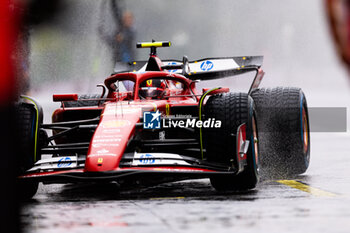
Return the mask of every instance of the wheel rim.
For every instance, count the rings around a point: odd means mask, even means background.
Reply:
[[[309,143],[308,132],[309,134],[308,124],[307,113],[306,115],[305,107],[303,107],[302,109],[302,113],[303,129],[303,152],[306,153],[307,153]]]
[[[256,169],[259,170],[258,163],[259,165],[258,161],[259,157],[258,154],[259,156],[258,149],[258,137],[256,127],[256,123],[254,115],[252,118],[252,128],[253,132],[254,148],[254,153],[255,159]]]

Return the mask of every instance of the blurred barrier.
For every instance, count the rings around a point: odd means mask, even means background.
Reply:
[[[310,130],[310,132],[347,132],[347,108],[343,107],[311,107],[313,108],[309,108]]]
[[[320,132],[324,133],[331,132],[347,132],[347,107],[309,107],[308,109],[310,132]],[[265,130],[269,130],[271,132],[276,131],[284,131],[288,133],[292,133],[290,128],[279,127],[278,123],[276,126],[274,119],[282,118],[283,119],[287,119],[293,123],[291,124],[300,124],[300,120],[288,115],[291,112],[298,112],[300,109],[294,109],[286,107],[281,108],[277,108],[265,107],[261,111],[265,113],[262,117],[267,119],[261,119],[262,123],[266,122],[266,124],[273,124],[269,127],[264,127]],[[298,126],[293,128],[299,132],[300,128]],[[270,116],[269,113],[274,113]],[[299,117],[302,117],[301,113]],[[272,122],[271,117],[273,117]],[[265,132],[259,131],[261,133]],[[257,117],[259,118],[259,114]]]

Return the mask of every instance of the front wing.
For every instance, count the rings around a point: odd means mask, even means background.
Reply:
[[[58,157],[43,159],[37,162],[34,167],[18,178],[25,180],[29,180],[47,183],[65,183],[88,182],[108,182],[115,181],[125,186],[137,184],[140,185],[147,185],[165,182],[188,179],[209,178],[213,176],[224,175],[236,175],[239,171],[234,168],[212,163],[206,161],[180,155],[163,153],[143,154],[134,153],[134,155],[130,154],[125,154],[121,162],[121,166],[115,170],[104,172],[88,172],[84,171],[84,166],[85,158],[76,156]]]

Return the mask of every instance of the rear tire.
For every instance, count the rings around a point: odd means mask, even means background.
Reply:
[[[258,116],[258,130],[260,134],[260,149],[262,170],[269,175],[274,175],[281,176],[301,174],[305,172],[309,166],[310,156],[310,141],[309,124],[307,102],[304,94],[300,88],[286,87],[278,87],[276,88],[262,88],[253,91],[251,95],[255,102]]]
[[[236,135],[238,127],[242,124],[245,123],[247,127],[246,133],[246,137],[250,142],[249,148],[247,154],[247,164],[243,171],[237,175],[214,176],[210,179],[212,186],[219,191],[241,191],[255,188],[258,181],[258,167],[257,144],[251,142],[255,142],[254,137],[253,127],[255,124],[254,107],[253,100],[246,93],[226,93],[212,96],[209,98],[205,107],[205,111],[206,119],[213,118],[222,122],[221,128],[215,128],[207,129],[204,134],[206,149],[206,154],[208,161],[224,164],[231,168],[233,163],[236,167],[238,165],[236,147]]]

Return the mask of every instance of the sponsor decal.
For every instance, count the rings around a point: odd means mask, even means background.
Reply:
[[[144,122],[143,125],[144,129],[160,129],[161,125],[160,120],[161,120],[160,115],[161,117],[161,112],[160,114],[158,109],[156,112],[144,112],[143,117]]]
[[[58,162],[57,167],[59,168],[70,167],[68,166],[72,165],[72,161],[71,158],[67,157],[63,157],[65,158],[61,158]]]
[[[165,108],[166,110],[166,116],[169,116],[170,112],[170,108],[169,104],[166,104]]]
[[[98,154],[105,154],[109,152],[108,150],[104,149],[97,151]]]
[[[107,147],[105,146],[110,147],[119,147],[119,144],[102,144],[98,143],[96,144],[92,144],[92,147],[94,148]]]
[[[107,138],[103,139],[94,139],[93,141],[94,143],[103,142],[119,142],[122,140],[119,138]]]
[[[151,153],[153,154],[145,153],[136,153],[135,151],[134,158],[132,164],[132,165],[136,166],[141,165],[188,165],[191,165],[185,161],[181,160],[183,159],[180,155],[176,154],[166,153]]]
[[[96,139],[105,138],[109,138],[122,137],[123,135],[118,134],[120,135],[107,135],[103,134],[101,135],[97,135],[93,137]]]
[[[155,159],[154,159],[153,155],[149,154],[144,154],[140,156],[140,163],[143,164],[153,164],[155,163]]]
[[[205,61],[201,63],[200,68],[201,70],[206,71],[210,71],[214,66],[213,62],[209,61]]]
[[[103,129],[104,128],[118,128],[127,126],[131,124],[130,121],[126,120],[109,120],[111,121],[102,122]]]
[[[115,133],[119,133],[122,131],[120,129],[116,128],[112,129],[105,129],[101,132],[106,133],[112,133],[110,134]]]
[[[170,62],[166,65],[175,65],[179,63],[174,62]],[[177,71],[177,69],[172,69],[174,70],[169,70],[167,71],[172,73]]]
[[[146,86],[148,87],[152,87],[152,79],[150,79],[146,81]]]

